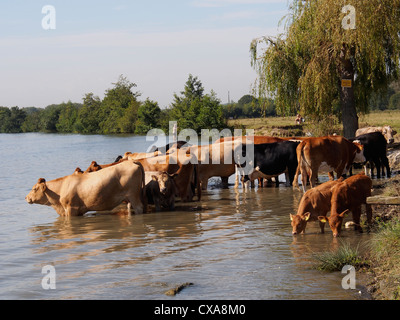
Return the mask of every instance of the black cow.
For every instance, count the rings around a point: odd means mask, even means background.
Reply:
[[[374,132],[372,133],[364,134],[349,140],[358,142],[364,146],[364,155],[366,159],[366,163],[369,162],[371,167],[371,179],[373,176],[373,169],[375,165],[377,172],[377,178],[381,178],[381,171],[383,177],[385,174],[385,167],[386,169],[386,175],[388,178],[391,176],[389,164],[387,156],[387,142],[384,136],[379,132]]]
[[[267,178],[276,177],[276,186],[279,186],[278,176],[284,172],[286,176],[286,186],[291,186],[293,181],[298,164],[297,158],[296,149],[300,142],[285,141],[280,142],[261,144],[254,144],[254,158],[249,162],[249,166],[252,172],[248,172],[244,177],[243,183],[249,180],[252,181],[259,178]],[[246,153],[246,144],[242,144],[242,157],[245,157]],[[241,167],[245,167],[244,163]]]

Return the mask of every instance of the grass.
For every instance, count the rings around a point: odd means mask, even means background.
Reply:
[[[314,254],[312,258],[317,261],[314,267],[318,270],[323,271],[335,272],[333,271],[341,271],[344,266],[349,265],[353,266],[355,269],[359,269],[367,264],[366,260],[362,257],[359,251],[359,245],[355,248],[351,247],[349,243],[341,242],[340,247],[334,251],[330,251]]]
[[[242,119],[229,120],[227,125],[241,129],[254,129],[256,135],[289,136],[301,136],[306,134],[304,132],[316,130],[315,136],[322,135],[325,129],[327,135],[336,132],[341,135],[342,125],[334,122],[330,117],[326,121],[315,124],[307,123],[307,121],[301,125],[295,125],[295,116],[289,116],[287,117],[270,117],[264,118]],[[359,117],[359,127],[372,126],[378,126],[389,125],[398,132],[399,132],[398,137],[400,137],[400,110],[387,110],[383,111],[375,111]]]
[[[373,237],[370,243],[370,256],[374,266],[373,270],[377,279],[379,279],[381,293],[384,299],[393,299],[397,300],[400,299],[400,219],[395,218],[390,221],[385,223],[381,223],[376,233]]]

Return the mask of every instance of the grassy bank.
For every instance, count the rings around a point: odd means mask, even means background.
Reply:
[[[329,272],[338,271],[340,272],[345,265],[350,265],[355,267],[359,274],[366,275],[366,286],[368,291],[375,300],[400,300],[400,213],[397,207],[388,207],[385,209],[373,210],[374,218],[373,225],[371,229],[372,236],[370,240],[362,244],[364,250],[361,250],[357,247],[352,247],[347,243],[343,241],[337,250],[318,253],[313,256],[315,261],[314,267],[319,270]],[[400,178],[397,176],[380,184],[383,188],[377,193],[381,196],[398,196],[398,186],[400,182]]]
[[[361,251],[357,248],[352,248],[346,243],[342,243],[340,247],[335,251],[324,252],[314,256],[316,262],[315,267],[320,270],[331,271],[341,271],[344,265],[352,265],[357,269],[367,273],[369,279],[368,290],[374,299],[400,299],[400,221],[395,209],[391,208],[386,212],[373,212],[378,217],[374,223],[373,233],[371,241],[365,244],[366,250]],[[332,118],[327,118],[325,122],[313,123],[305,122],[300,125],[295,124],[295,116],[289,117],[277,117],[229,120],[229,125],[235,128],[244,129],[254,129],[256,135],[266,135],[287,137],[292,136],[304,136],[308,134],[315,136],[321,136],[334,133],[342,134],[342,125]],[[387,111],[372,112],[359,118],[359,127],[389,125],[399,133],[395,137],[395,142],[400,142],[400,111]],[[400,182],[398,178],[387,180],[381,187],[379,193],[385,196],[397,196],[400,189]],[[385,223],[379,216],[385,216]]]
[[[303,136],[309,132],[315,136],[334,133],[341,134],[342,132],[342,125],[332,118],[327,118],[326,121],[315,123],[311,123],[306,120],[302,125],[296,125],[294,116],[289,117],[270,117],[264,118],[242,119],[229,120],[227,125],[241,129],[254,129],[256,135],[287,136]],[[387,110],[383,111],[372,112],[369,114],[360,116],[359,121],[359,127],[370,126],[377,126],[390,125],[397,131],[400,133],[400,110]]]

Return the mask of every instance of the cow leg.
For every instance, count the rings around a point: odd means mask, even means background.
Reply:
[[[370,204],[366,204],[366,208],[367,222],[369,226],[372,224],[372,209]]]
[[[130,197],[127,202],[128,214],[131,214],[132,210],[137,214],[141,214],[144,213],[145,209],[145,208],[140,195],[140,192],[138,192],[138,194]]]
[[[279,177],[277,176],[273,179],[275,179],[275,186],[278,187],[279,187]]]
[[[386,168],[386,174],[387,178],[390,178],[391,175],[390,168],[388,160],[388,159],[386,156],[381,159],[383,164],[382,165],[382,176],[384,176],[384,168]]]
[[[310,184],[311,188],[314,188],[316,185],[318,174],[318,167],[313,167],[311,170]]]
[[[360,205],[352,210],[352,215],[354,224],[354,228],[356,232],[357,230],[362,233],[363,231],[361,226],[360,225],[361,207]]]
[[[320,221],[319,222],[320,229],[322,234],[324,234],[325,223]]]
[[[201,189],[203,190],[207,190],[208,182],[208,178],[205,178],[201,180]]]
[[[229,177],[221,177],[222,182],[222,186],[225,190],[226,189],[229,187],[228,181]]]
[[[239,186],[239,179],[240,175],[239,170],[237,164],[235,167],[235,182],[234,189],[237,189]]]
[[[381,163],[379,158],[375,158],[373,161],[375,165],[377,172],[377,178],[380,179],[381,177]]]
[[[306,187],[308,178],[308,174],[305,172],[307,171],[302,169],[301,171],[301,175],[302,187],[304,194],[306,191]]]

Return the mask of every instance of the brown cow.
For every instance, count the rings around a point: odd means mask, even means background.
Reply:
[[[231,137],[224,137],[219,139],[215,141],[215,143],[228,142],[226,141],[238,140],[242,139],[242,143],[246,143],[246,140],[251,140],[251,143],[258,144],[271,143],[280,142],[284,140],[283,138],[267,136],[235,136]]]
[[[38,204],[51,206],[56,210],[58,214],[65,216],[77,216],[82,215],[89,211],[100,211],[111,210],[122,203],[126,202],[129,215],[132,207],[135,213],[146,212],[145,193],[145,177],[143,167],[138,163],[131,161],[127,161],[91,174],[74,174],[50,181],[41,178],[26,197],[26,201],[30,204]]]
[[[364,174],[357,174],[339,183],[332,189],[331,208],[331,213],[329,217],[319,217],[320,221],[324,222],[328,221],[334,237],[336,237],[340,234],[343,220],[345,215],[350,211],[352,212],[352,216],[355,228],[355,230],[363,231],[360,225],[361,207],[362,203],[366,205],[367,221],[369,225],[372,220],[372,213],[371,206],[365,202],[367,197],[371,196],[372,180]]]
[[[184,153],[189,153],[195,157],[198,162],[200,183],[203,190],[207,190],[208,181],[210,177],[218,176],[222,178],[223,185],[226,187],[228,178],[236,172],[234,153],[235,145],[239,145],[241,141],[234,141],[230,140],[225,142],[217,143],[206,145],[196,145],[186,148],[181,148],[178,152],[179,154]]]
[[[394,135],[398,134],[397,133],[396,131],[391,128],[391,126],[384,126],[382,127],[367,127],[361,128],[357,130],[355,136],[357,137],[364,134],[368,133],[377,132],[381,132],[382,134],[385,138],[388,144],[390,144],[394,142]]]
[[[298,210],[296,215],[290,214],[291,224],[293,229],[292,232],[293,235],[299,234],[306,231],[305,230],[307,222],[320,220],[319,219],[320,216],[326,216],[329,212],[331,208],[331,203],[332,189],[335,185],[344,180],[343,178],[333,181],[329,181],[322,184],[314,188],[307,191],[303,196],[299,204]],[[320,225],[321,233],[325,233],[324,232],[325,223],[320,221]]]
[[[318,174],[319,171],[324,172],[329,172],[330,181],[334,179],[333,172],[336,171],[338,179],[342,174],[346,174],[349,170],[354,161],[359,162],[365,161],[365,158],[363,154],[363,146],[357,143],[353,143],[341,136],[327,136],[325,137],[314,137],[303,140],[297,148],[298,167],[296,173],[293,183],[293,187],[298,187],[298,178],[299,172],[302,176],[302,186],[304,193],[306,190],[307,177],[309,177],[310,184],[312,188],[315,187]]]

